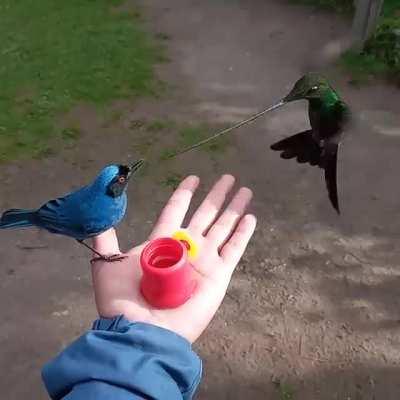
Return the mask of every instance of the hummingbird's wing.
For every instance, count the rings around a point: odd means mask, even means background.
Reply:
[[[313,166],[317,166],[324,169],[326,186],[328,191],[329,198],[336,211],[340,213],[338,204],[337,183],[337,157],[339,138],[337,135],[328,139],[324,139],[322,148],[315,140],[312,135],[312,130],[307,130],[282,140],[271,145],[271,149],[277,151],[281,152],[281,158],[286,159],[296,158],[297,162],[302,163],[308,163]]]
[[[272,150],[281,152],[280,157],[284,159],[289,159],[296,158],[297,162],[302,163],[308,163],[313,166],[317,165],[321,167],[320,163],[321,159],[322,148],[315,141],[312,136],[312,130],[307,130],[277,142],[269,146]]]
[[[329,198],[332,204],[336,211],[340,214],[339,204],[338,204],[337,181],[337,165],[338,143],[333,140],[327,140],[324,144],[324,149],[322,155],[322,165],[324,169],[325,173],[325,179],[326,185],[328,192]]]

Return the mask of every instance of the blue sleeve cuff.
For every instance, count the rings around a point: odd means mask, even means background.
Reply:
[[[74,399],[88,398],[90,392],[97,391],[99,385],[103,386],[104,397],[95,397],[99,399],[111,398],[117,391],[131,394],[128,398],[177,399],[191,399],[200,381],[202,370],[202,363],[187,340],[171,331],[147,323],[131,322],[121,316],[109,319],[102,318],[95,321],[91,330],[79,338],[43,368],[42,376],[47,389],[52,399],[61,399],[73,392],[86,392],[80,396],[67,396]]]

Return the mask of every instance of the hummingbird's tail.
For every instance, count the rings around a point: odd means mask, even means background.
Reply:
[[[338,148],[338,144],[334,142],[327,141],[323,154],[323,159],[325,175],[325,180],[330,200],[333,207],[334,207],[338,214],[340,214],[340,210],[339,206],[337,184],[337,164]]]
[[[313,166],[316,165],[322,168],[322,149],[313,139],[311,130],[307,130],[277,142],[271,145],[271,149],[277,151],[281,151],[281,158],[288,159],[296,158],[299,163],[308,163]]]
[[[16,228],[29,227],[34,225],[34,220],[35,210],[13,209],[5,211],[2,215],[0,219],[0,229],[9,229]]]

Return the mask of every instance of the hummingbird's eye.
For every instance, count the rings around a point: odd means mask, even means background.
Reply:
[[[121,176],[118,178],[118,182],[121,184],[125,183],[126,179],[125,177]]]
[[[311,86],[311,91],[313,91],[318,90],[318,86],[313,86],[312,88]]]

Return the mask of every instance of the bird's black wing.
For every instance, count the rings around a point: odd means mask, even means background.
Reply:
[[[324,150],[322,156],[322,162],[325,173],[325,179],[326,185],[328,192],[329,198],[332,204],[336,211],[340,214],[338,199],[337,184],[337,164],[338,144],[336,141],[332,140],[325,141]]]
[[[281,151],[280,157],[284,159],[289,159],[296,158],[297,162],[302,163],[308,163],[313,166],[320,166],[322,150],[318,143],[316,143],[312,136],[312,130],[307,130],[279,141],[271,145],[270,148],[275,151]]]
[[[296,158],[299,163],[309,163],[310,165],[317,166],[325,170],[325,180],[330,201],[337,212],[340,213],[338,201],[337,184],[337,163],[338,143],[339,135],[325,140],[322,147],[313,139],[311,130],[307,130],[282,140],[271,145],[271,149],[277,151],[281,151],[281,158],[286,159]]]

